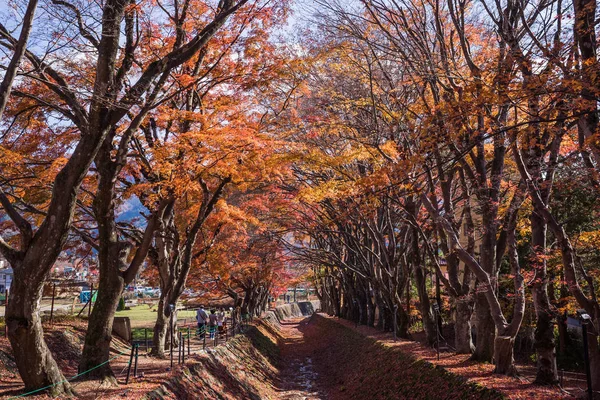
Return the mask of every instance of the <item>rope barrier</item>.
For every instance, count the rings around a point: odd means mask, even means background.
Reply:
[[[121,351],[120,353],[110,358],[106,361],[91,368],[61,381],[32,391],[8,398],[8,400],[18,399],[40,392],[44,391],[53,387],[76,379],[98,368],[127,353],[125,351]],[[200,337],[204,336],[204,339],[207,333],[214,333],[217,331],[217,327],[209,326],[207,331],[205,324],[202,328],[197,329],[197,333]],[[125,370],[131,363],[131,360],[123,369],[119,375],[122,375]],[[192,335],[189,331],[188,337]],[[189,353],[189,347],[188,350]]]
[[[70,378],[61,381],[54,384],[50,385],[16,396],[10,397],[8,400],[16,399],[25,397],[51,388],[58,385],[68,382],[86,374],[96,369],[125,354],[125,351],[123,351],[106,361],[87,370],[77,374]]]

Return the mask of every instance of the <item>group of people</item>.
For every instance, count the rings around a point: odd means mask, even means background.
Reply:
[[[208,314],[202,305],[200,307],[197,311],[196,317],[198,326],[198,334],[199,336],[206,332],[207,326],[210,334],[210,339],[214,339],[216,330],[218,329],[219,334],[223,334],[227,328],[226,325],[227,324],[225,312],[221,307],[218,311],[212,308]]]

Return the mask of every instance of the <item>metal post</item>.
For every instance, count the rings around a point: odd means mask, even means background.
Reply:
[[[561,369],[560,372],[560,386],[563,387],[564,373],[564,369]]]
[[[205,323],[202,330],[203,332],[203,349],[207,348],[206,347],[206,325]]]
[[[138,358],[138,356],[139,344],[136,344],[135,347],[135,355],[134,372],[134,378],[138,377],[137,376]]]
[[[591,376],[590,364],[588,348],[588,336],[587,329],[588,321],[583,319],[582,324],[583,343],[584,347],[584,355],[586,375],[587,385],[588,396],[589,400],[593,399],[592,383]]]
[[[395,342],[397,339],[397,312],[398,306],[399,305],[395,304],[393,310],[394,310],[393,321],[393,336]]]
[[[436,342],[437,358],[438,362],[440,359],[440,340],[439,342],[440,336],[439,332],[438,315],[438,307],[434,307],[434,312],[436,331]]]
[[[178,364],[181,364],[182,355],[182,351],[181,342],[182,342],[181,337],[181,332],[178,332],[178,339],[179,343],[178,348]]]
[[[10,290],[6,289],[6,284],[5,286],[5,313],[6,315],[6,310],[8,305],[9,295],[9,291]],[[8,331],[6,319],[5,320],[5,332],[4,332],[6,337],[8,336],[7,333]]]
[[[93,296],[93,292],[94,286],[92,281],[91,285],[90,296],[89,302],[88,315],[88,320],[89,318],[91,313],[92,303]]]
[[[190,353],[190,338],[191,334],[190,327],[188,327],[187,343],[188,357],[189,359]]]
[[[51,302],[50,323],[52,326],[53,322],[53,313],[55,298],[56,287],[56,283],[53,284],[52,298]]]
[[[171,370],[173,367],[173,344],[174,340],[173,329],[173,312],[171,309],[170,322],[170,360]]]
[[[126,380],[125,384],[127,385],[129,380],[130,373],[133,359],[135,350],[135,347],[132,342],[132,345],[131,352],[130,356]]]

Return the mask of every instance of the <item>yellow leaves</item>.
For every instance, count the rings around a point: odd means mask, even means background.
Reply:
[[[258,226],[261,224],[259,220],[256,216],[252,214],[247,212],[241,208],[233,205],[222,199],[218,203],[217,207],[216,218],[223,222],[228,222],[233,224],[239,227],[245,224],[246,225]]]
[[[354,192],[355,187],[353,187],[342,181],[336,180],[330,180],[319,185],[303,188],[298,194],[298,199],[307,203],[317,203],[327,199],[336,199],[344,197],[351,196]]]
[[[588,232],[582,232],[578,237],[577,243],[579,247],[580,246],[590,250],[594,250],[600,247],[600,231],[590,231]]]
[[[383,144],[379,146],[380,150],[386,154],[386,156],[392,159],[397,159],[401,153],[398,151],[398,147],[397,143],[391,140],[388,140]]]
[[[20,154],[0,145],[0,159],[2,164],[8,166],[19,164],[24,160],[24,157]]]

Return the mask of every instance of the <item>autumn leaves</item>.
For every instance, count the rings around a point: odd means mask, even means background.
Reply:
[[[399,336],[409,336],[410,316],[418,315],[430,344],[437,340],[431,302],[449,301],[446,317],[455,324],[455,351],[472,354],[474,359],[495,362],[497,373],[514,374],[513,345],[528,309],[534,311],[537,383],[548,384],[557,382],[555,324],[564,324],[565,303],[586,309],[600,327],[597,266],[590,259],[589,247],[574,244],[581,231],[586,238],[599,227],[593,224],[568,224],[579,205],[568,201],[559,190],[577,191],[584,203],[597,197],[597,75],[596,38],[589,16],[596,11],[594,2],[550,2],[533,6],[510,1],[501,3],[448,1],[398,2],[363,0],[358,7],[323,4],[313,39],[314,68],[307,78],[311,92],[298,108],[304,124],[297,139],[308,147],[295,169],[305,221],[297,226],[305,243],[295,248],[300,258],[314,266],[316,284],[326,311],[391,330],[395,319]],[[600,371],[597,332],[591,355],[595,371]],[[594,206],[584,213],[597,215]],[[477,335],[473,344],[471,322]]]
[[[99,278],[98,300],[91,314],[80,366],[81,372],[102,364],[86,376],[113,380],[108,362],[113,316],[123,290],[145,266],[159,277],[162,290],[161,305],[176,303],[188,283],[200,287],[208,278],[219,283],[218,291],[236,297],[246,291],[247,313],[264,308],[277,271],[282,265],[270,223],[255,212],[263,200],[267,209],[273,197],[265,193],[278,182],[269,176],[281,176],[281,163],[270,156],[274,153],[273,111],[260,105],[269,98],[269,86],[275,86],[284,57],[270,42],[270,33],[287,15],[284,2],[223,1],[143,2],[116,0],[100,4],[59,2],[43,6],[42,15],[55,30],[33,25],[38,40],[25,51],[19,67],[20,76],[3,120],[2,154],[12,155],[2,159],[2,252],[16,272],[6,317],[9,335],[19,370],[27,390],[51,385],[54,394],[71,391],[45,345],[37,308],[43,283],[57,258],[97,253]],[[160,323],[161,309],[155,330],[155,354],[163,354],[165,325]],[[3,46],[9,54],[15,41],[8,30],[2,30]],[[217,244],[233,249],[219,258],[211,254]],[[118,210],[132,207],[140,212],[123,215]],[[275,94],[269,104],[282,107]],[[196,282],[187,282],[192,269]]]

